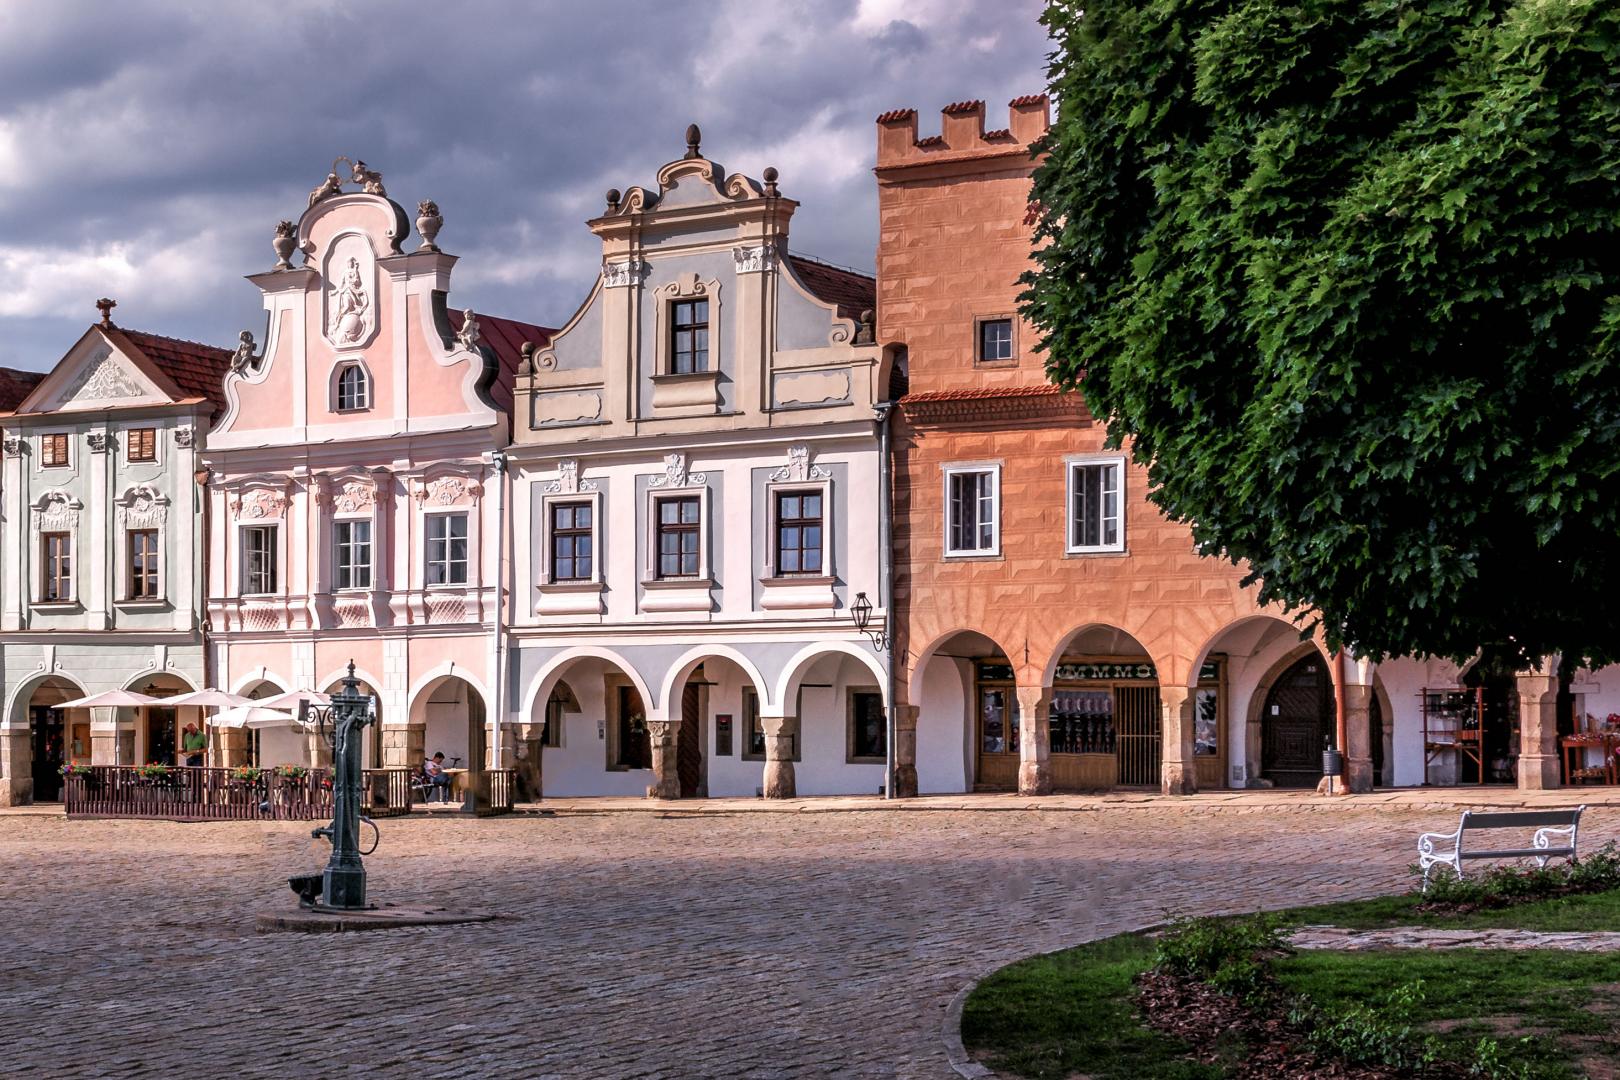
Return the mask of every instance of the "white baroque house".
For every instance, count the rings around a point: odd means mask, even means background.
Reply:
[[[220,384],[231,354],[226,350],[121,328],[111,321],[112,300],[102,300],[102,320],[89,328],[47,375],[4,418],[3,496],[0,649],[4,650],[4,711],[0,715],[0,805],[58,798],[63,762],[91,764],[177,763],[184,723],[202,719],[195,709],[169,707],[56,709],[63,702],[111,690],[130,690],[160,699],[206,686],[203,638],[203,493],[198,482],[199,448],[221,403]]]
[[[655,187],[608,192],[606,210],[588,224],[602,242],[602,271],[577,312],[545,347],[529,350],[515,381],[512,448],[514,558],[509,699],[515,766],[528,787],[550,795],[775,796],[878,792],[884,781],[887,656],[853,626],[850,607],[865,594],[877,630],[887,624],[880,591],[880,431],[875,406],[887,397],[888,363],[871,336],[872,278],[789,254],[788,226],[797,204],[779,193],[773,168],[758,182],[702,157],[693,127],[685,156],[660,168]]]

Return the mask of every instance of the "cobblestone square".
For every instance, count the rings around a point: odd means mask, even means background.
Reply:
[[[368,862],[374,899],[494,910],[508,917],[485,925],[328,936],[254,933],[254,914],[294,904],[283,878],[321,865],[327,849],[300,824],[83,821],[36,815],[0,816],[0,877],[8,961],[0,975],[0,1006],[11,1033],[3,1073],[20,1076],[949,1077],[939,1031],[948,1001],[969,980],[1015,958],[1153,922],[1174,911],[1217,912],[1366,895],[1405,886],[1416,832],[1456,822],[1456,810],[1383,805],[1321,809],[1304,799],[1297,808],[1152,802],[1088,810],[661,814],[571,810],[558,816],[476,820],[420,817],[383,824],[382,848]],[[1614,837],[1620,811],[1600,806],[1583,823],[1582,848]]]

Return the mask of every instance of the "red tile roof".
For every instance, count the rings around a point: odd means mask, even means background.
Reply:
[[[943,108],[942,113],[952,115],[971,112],[983,108],[985,102],[981,99],[950,103]]]
[[[9,412],[15,410],[22,402],[45,377],[47,373],[7,368],[0,368],[0,412]]]
[[[981,387],[907,394],[903,400],[905,404],[939,401],[984,399],[1063,394],[1070,393],[1057,385],[1048,384]]]
[[[220,412],[224,411],[223,380],[234,354],[231,350],[115,326],[114,333],[120,334],[136,347],[152,364],[172,381],[184,397],[198,397],[206,399]]]
[[[788,254],[787,259],[796,277],[814,295],[824,302],[835,304],[840,317],[859,321],[862,312],[876,309],[875,294],[875,279],[871,276],[840,268],[799,255]]]
[[[1021,107],[1039,104],[1047,100],[1047,96],[1044,92],[1039,94],[1033,94],[1016,97],[1009,102],[1009,107]]]
[[[916,110],[911,108],[905,108],[884,112],[877,117],[876,122],[882,124],[910,119],[916,115]]]
[[[521,359],[521,346],[526,341],[531,342],[538,348],[548,344],[557,329],[525,322],[474,312],[480,328],[480,342],[495,354],[499,366],[495,380],[488,389],[489,397],[502,411],[510,413],[513,403],[513,385],[517,369]],[[464,321],[463,312],[451,308],[447,314],[453,330],[459,333]]]

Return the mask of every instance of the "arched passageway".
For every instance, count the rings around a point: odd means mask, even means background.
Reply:
[[[1336,718],[1333,683],[1327,661],[1313,649],[1293,663],[1272,685],[1267,694],[1261,716],[1261,776],[1278,788],[1313,788],[1322,778],[1322,751],[1334,743]]]

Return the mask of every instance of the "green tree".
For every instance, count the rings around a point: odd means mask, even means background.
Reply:
[[[1504,660],[1558,653],[1600,661],[1620,659],[1620,446],[1620,5],[1612,0],[1312,0],[1290,5],[1263,1],[1081,0],[1050,5],[1044,18],[1056,44],[1050,75],[1059,113],[1036,177],[1038,264],[1023,309],[1042,333],[1051,377],[1083,391],[1089,406],[1150,470],[1153,500],[1173,519],[1189,523],[1202,550],[1245,564],[1266,598],[1320,618],[1332,641],[1371,655],[1471,655],[1480,644]]]

